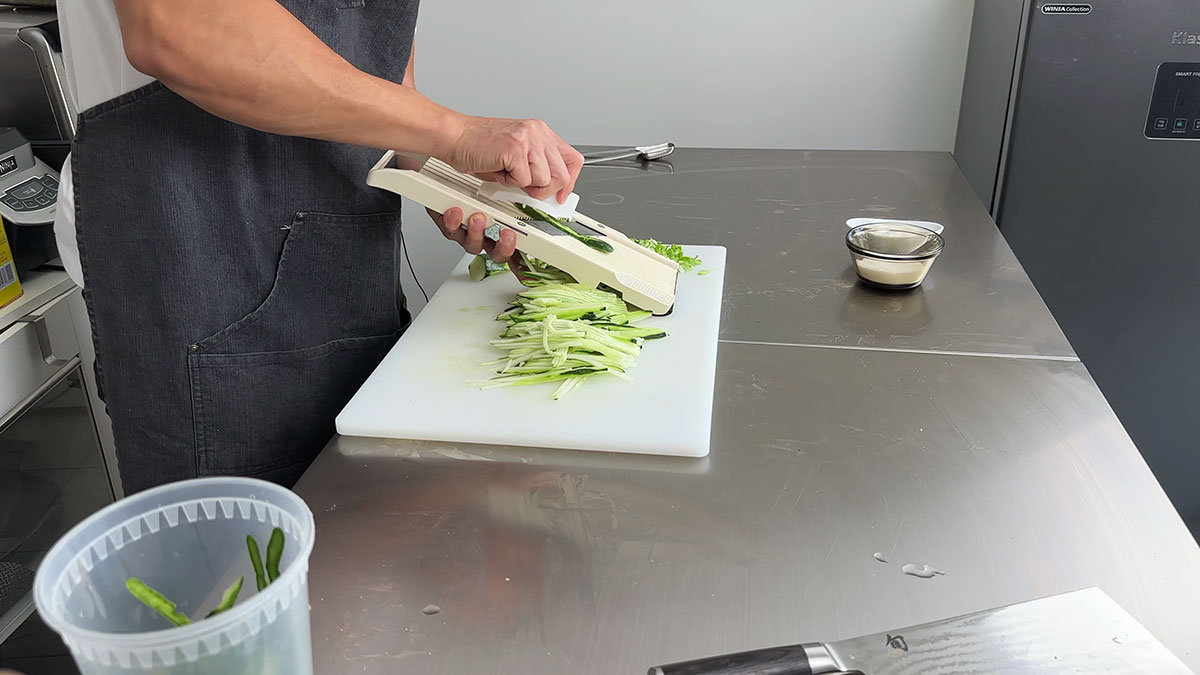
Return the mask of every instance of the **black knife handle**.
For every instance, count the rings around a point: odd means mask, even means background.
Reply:
[[[648,671],[648,675],[813,675],[804,645],[792,645],[704,658],[652,668]]]

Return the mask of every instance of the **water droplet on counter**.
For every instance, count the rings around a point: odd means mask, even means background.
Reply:
[[[438,614],[442,609],[438,606],[433,604],[429,604],[422,609],[422,613],[425,615],[433,615]]]
[[[873,555],[874,559],[882,563],[887,563],[888,561],[882,552],[875,552]]]
[[[939,575],[944,575],[945,573],[927,564],[918,565],[914,563],[906,563],[901,568],[903,573],[913,576],[927,579]]]

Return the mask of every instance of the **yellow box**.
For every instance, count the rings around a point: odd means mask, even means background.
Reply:
[[[17,275],[15,262],[4,231],[2,218],[0,221],[0,307],[6,306],[21,296],[23,292]]]

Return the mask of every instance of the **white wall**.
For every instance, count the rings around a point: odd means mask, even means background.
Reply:
[[[630,145],[670,141],[682,146],[799,148],[951,150],[955,135],[973,4],[972,0],[698,0],[424,0],[417,29],[416,80],[419,89],[437,101],[469,114],[543,118],[570,143]],[[406,232],[417,274],[430,293],[443,280],[459,254],[431,228],[420,209],[406,209]],[[408,293],[414,308],[421,305],[419,294]]]

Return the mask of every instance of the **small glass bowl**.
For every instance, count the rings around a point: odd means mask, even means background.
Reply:
[[[922,227],[900,223],[877,222],[864,224],[853,228],[846,234],[846,244],[850,251],[858,277],[867,285],[885,290],[903,290],[915,288],[922,283],[933,263],[944,247],[944,240],[939,234]]]

